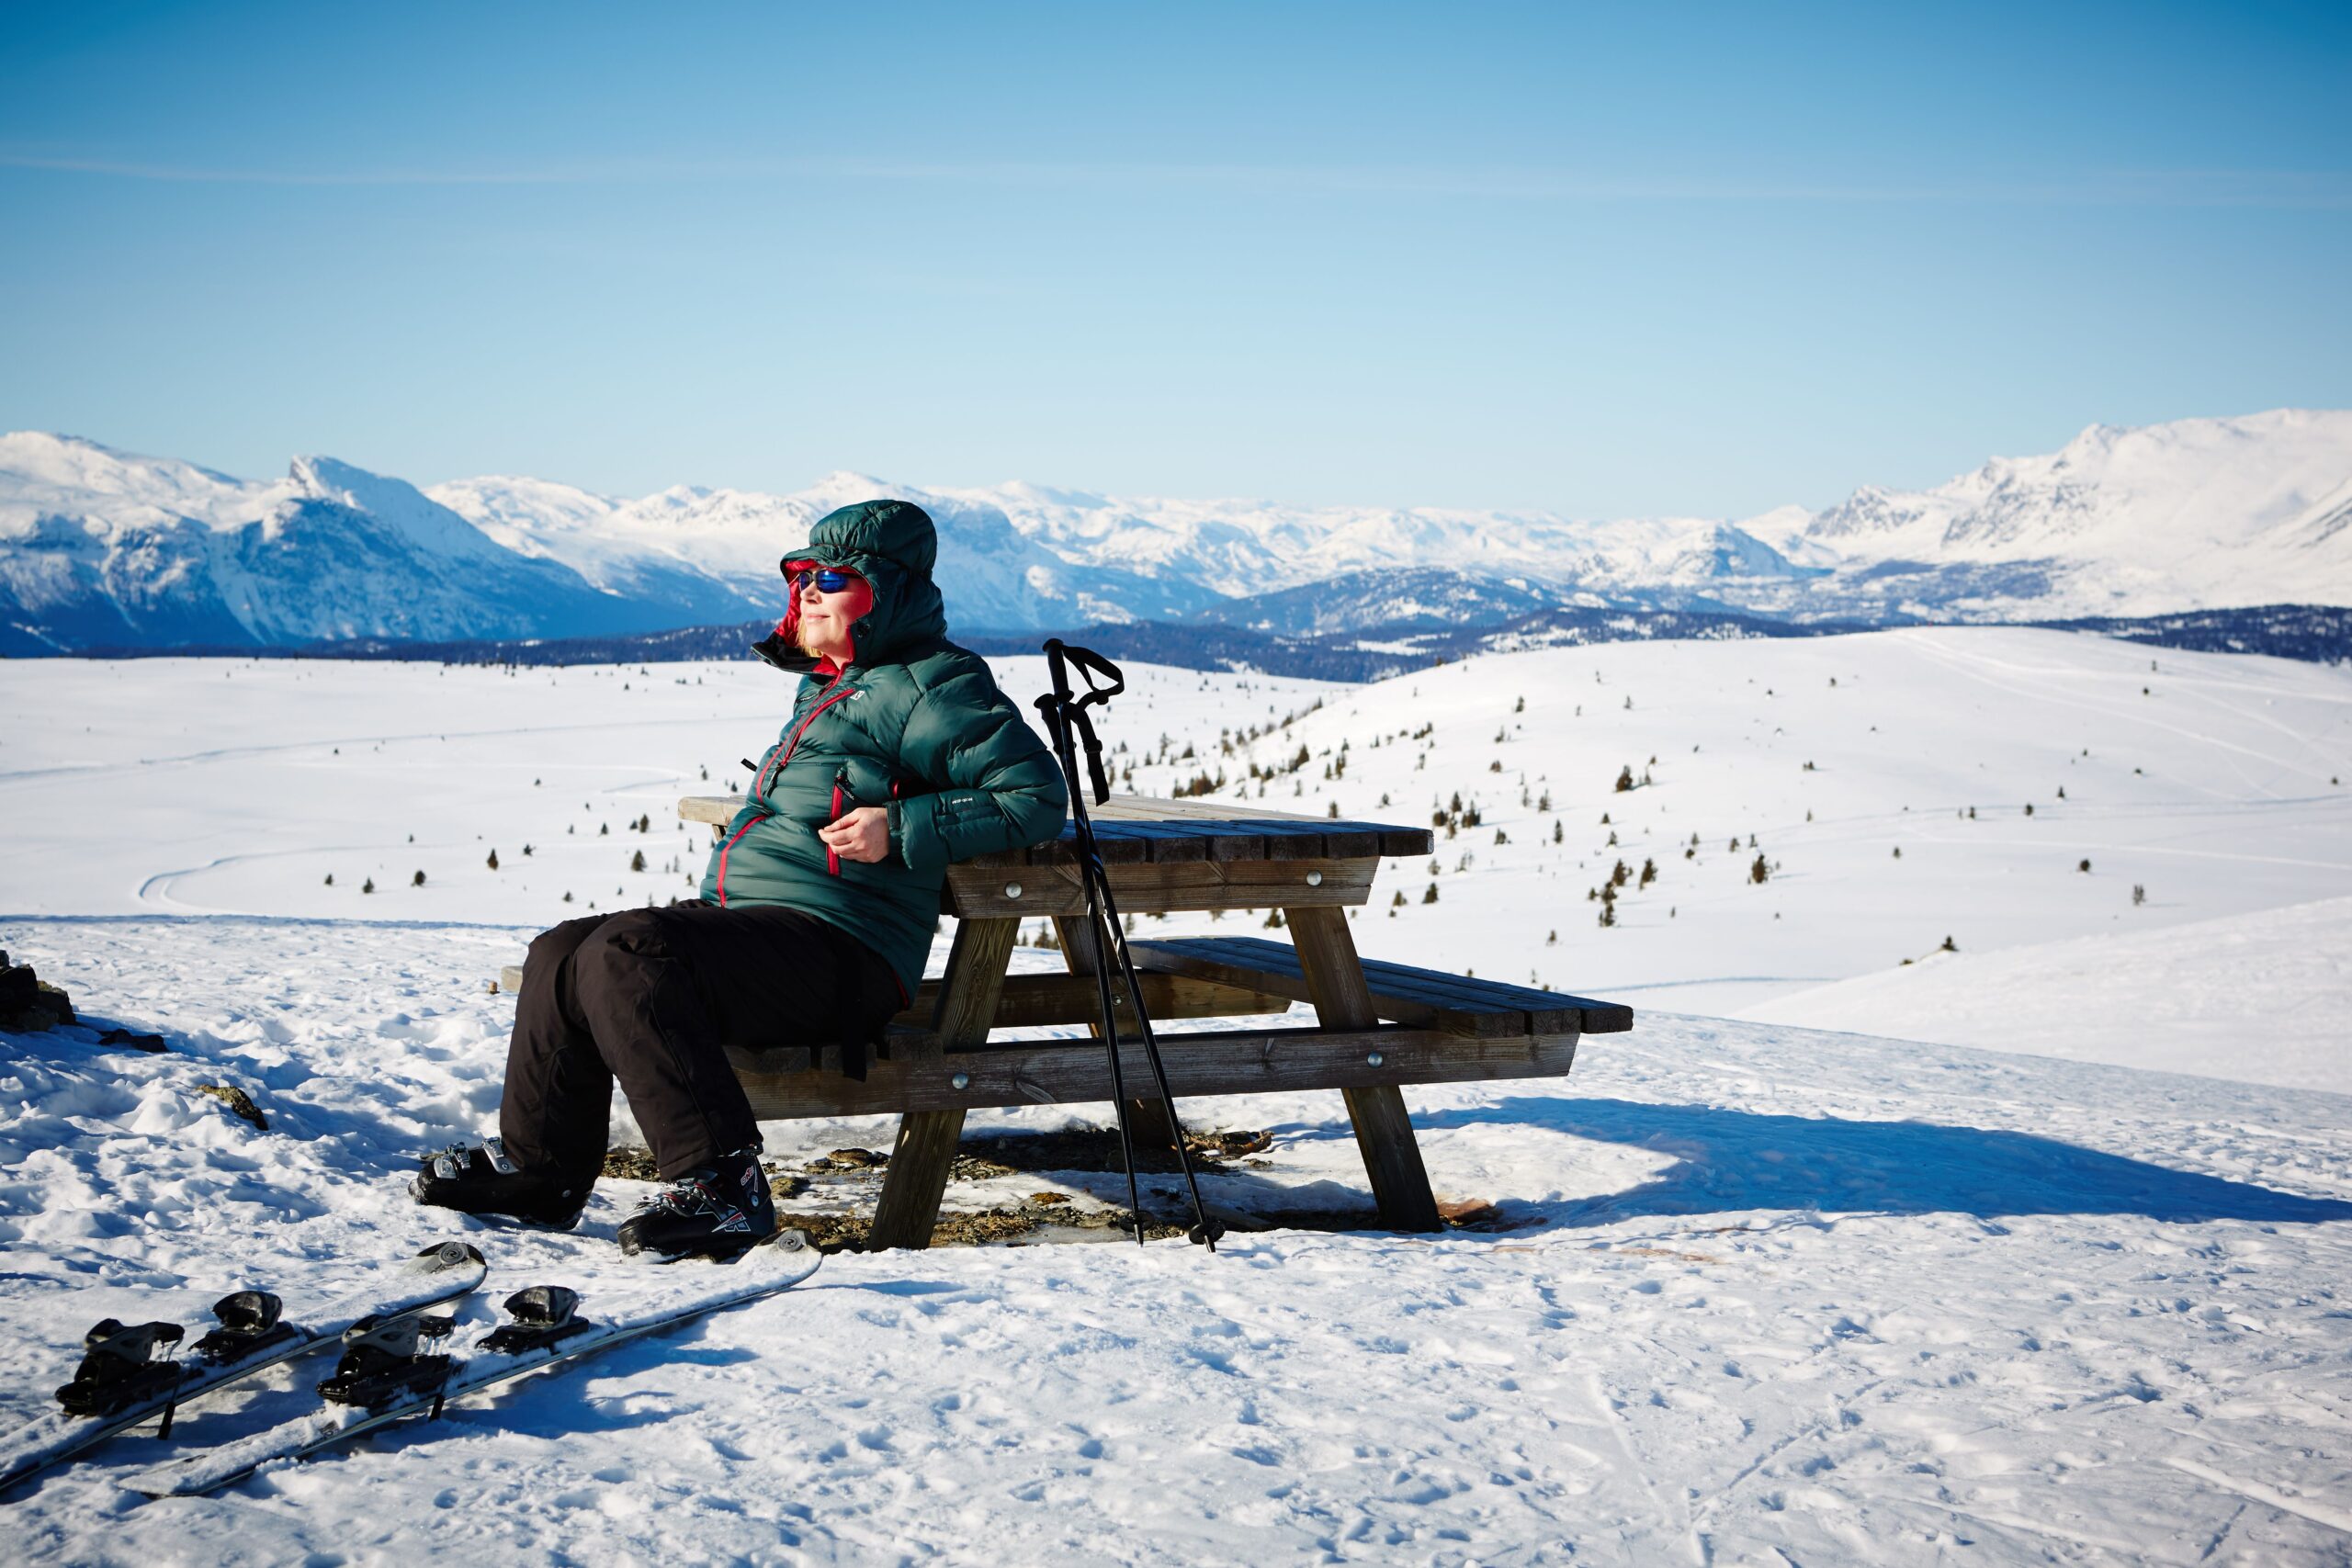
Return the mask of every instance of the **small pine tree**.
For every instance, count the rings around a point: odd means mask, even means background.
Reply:
[[[1392,897],[1391,909],[1404,907],[1408,901],[1401,888],[1395,891]]]
[[[1638,877],[1638,886],[1645,888],[1657,879],[1658,872],[1654,861],[1646,857]]]
[[[1759,885],[1767,882],[1770,874],[1770,869],[1764,855],[1759,852],[1755,858],[1751,865],[1749,874],[1751,883]]]
[[[334,880],[334,875],[331,872],[325,874],[324,881],[324,886],[333,886]]]
[[[2091,861],[2087,858],[2083,858],[2078,864],[2078,872],[2084,874],[2090,874],[2092,867]]]
[[[647,863],[643,853],[641,850],[633,853],[628,868],[634,873],[643,873],[647,868]]]
[[[605,824],[600,824],[599,829],[599,836],[609,836],[609,823]]]
[[[1423,905],[1433,904],[1439,901],[1439,890],[1436,883],[1432,881],[1428,886],[1420,901]]]
[[[412,886],[421,887],[425,885],[426,879],[424,872],[420,869],[413,873]]]
[[[1263,924],[1264,929],[1272,930],[1282,930],[1284,925],[1283,912],[1278,908],[1271,911]]]
[[[1564,841],[1564,825],[1559,819],[1555,818],[1553,839],[1554,843],[1559,843]]]
[[[1555,928],[1549,931],[1546,941],[1546,945],[1557,945],[1557,932]]]
[[[489,852],[486,862],[487,869],[494,871],[499,870],[500,863],[497,852],[493,847]]]
[[[1507,844],[1510,840],[1505,830],[1498,829],[1495,835],[1494,842],[1498,845]]]
[[[371,875],[364,880],[362,890],[363,894],[372,894],[375,890]]]
[[[1614,786],[1615,791],[1619,793],[1630,792],[1636,786],[1632,768],[1628,764],[1622,767]]]

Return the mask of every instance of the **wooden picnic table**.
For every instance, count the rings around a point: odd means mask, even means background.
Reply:
[[[1542,990],[1360,959],[1348,913],[1367,904],[1381,859],[1430,854],[1430,829],[1254,811],[1214,801],[1117,795],[1090,813],[1120,914],[1146,916],[1182,911],[1281,909],[1289,944],[1246,937],[1131,941],[1173,1095],[1184,1097],[1328,1087],[1341,1090],[1384,1222],[1399,1230],[1435,1230],[1442,1225],[1400,1091],[1401,1084],[1566,1075],[1581,1032],[1629,1030],[1631,1010]],[[757,1115],[770,1119],[895,1111],[902,1116],[868,1242],[874,1248],[928,1245],[967,1110],[1112,1100],[1105,1048],[1069,1039],[990,1043],[992,1029],[1093,1022],[1100,1032],[1093,953],[1071,827],[1058,840],[950,865],[941,908],[957,922],[945,970],[899,1016],[862,1083],[830,1070],[822,1050],[729,1051]],[[1023,920],[1054,921],[1069,975],[1007,976]],[[1280,1012],[1294,999],[1314,1006],[1315,1026],[1204,1031],[1165,1030],[1165,1021]],[[695,796],[681,801],[681,818],[723,829],[742,807],[741,796]],[[1141,1045],[1122,1031],[1121,1066],[1129,1093],[1151,1082]]]

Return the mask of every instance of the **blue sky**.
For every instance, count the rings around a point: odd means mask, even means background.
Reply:
[[[2352,401],[2352,6],[1265,6],[937,7],[11,6],[0,62],[0,427],[59,429],[251,475],[317,451],[421,481],[508,471],[634,494],[680,481],[787,490],[840,467],[938,486],[1023,479],[1113,492],[1549,509],[1582,515],[1752,513],[1786,502],[1825,505],[1858,484],[1928,485],[1996,454],[2052,450],[2083,426]]]

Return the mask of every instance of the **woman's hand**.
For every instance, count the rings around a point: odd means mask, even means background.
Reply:
[[[828,848],[844,859],[865,863],[879,863],[890,853],[887,808],[868,806],[854,808],[832,823],[820,828],[817,834]]]

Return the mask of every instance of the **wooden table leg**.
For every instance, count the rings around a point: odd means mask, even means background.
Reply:
[[[1443,1227],[1399,1089],[1391,1085],[1342,1090],[1383,1221],[1398,1231],[1436,1231]],[[1368,1028],[1378,1021],[1343,908],[1306,907],[1285,909],[1285,918],[1319,1021],[1327,1028]]]
[[[868,1249],[928,1247],[965,1117],[960,1110],[910,1112],[903,1115],[869,1235]],[[1020,924],[1016,918],[979,918],[959,921],[934,1017],[935,1045],[914,1062],[934,1061],[944,1047],[984,1043],[988,1037]]]
[[[1126,1104],[1129,1131],[1139,1146],[1175,1149],[1177,1137],[1171,1108],[1157,1098],[1131,1098]],[[1054,917],[1054,925],[1069,971],[1092,976],[1100,960],[1095,953],[1091,921],[1083,915]],[[1113,993],[1115,999],[1124,1000],[1126,993],[1120,976],[1113,975]],[[1099,1040],[1103,1034],[1100,1023],[1089,1023],[1090,1032]],[[1122,1018],[1123,1032],[1133,1030],[1132,1019]],[[1156,1087],[1147,1082],[1144,1088],[1156,1092]]]

